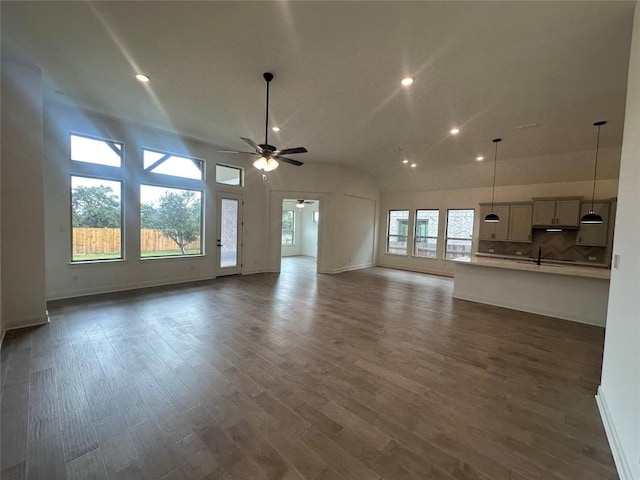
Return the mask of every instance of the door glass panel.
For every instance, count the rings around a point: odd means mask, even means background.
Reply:
[[[221,203],[221,219],[220,254],[220,268],[234,267],[238,265],[238,200],[222,198]]]

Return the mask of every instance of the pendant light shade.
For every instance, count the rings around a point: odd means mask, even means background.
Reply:
[[[600,128],[608,122],[605,121],[599,121],[592,124],[597,127],[597,136],[595,156],[595,160],[593,182],[592,197],[591,208],[587,214],[582,217],[580,222],[583,224],[602,224],[603,220],[601,216],[595,213],[594,208],[595,187],[596,181],[597,166],[599,146]]]
[[[486,223],[497,223],[501,220],[498,215],[494,213],[493,208],[494,210],[494,201],[495,189],[496,173],[497,157],[498,143],[503,139],[497,138],[493,139],[493,141],[495,144],[494,167],[493,178],[492,199],[491,206],[491,212],[485,216],[484,221]]]

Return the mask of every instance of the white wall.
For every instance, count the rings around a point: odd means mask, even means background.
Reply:
[[[490,186],[485,188],[440,190],[417,192],[383,192],[379,217],[379,228],[377,256],[377,265],[387,267],[403,269],[449,276],[453,276],[453,263],[443,259],[447,209],[475,209],[473,251],[477,251],[479,220],[479,203],[491,201],[492,190]],[[386,243],[387,216],[389,209],[406,209],[413,213],[417,209],[439,209],[440,213],[438,226],[439,230],[437,251],[438,259],[422,258],[386,254]],[[496,187],[495,201],[499,202],[514,201],[530,201],[534,197],[557,196],[583,196],[591,199],[593,182],[575,182],[569,183],[505,186]],[[617,195],[617,180],[599,180],[596,186],[596,198],[607,199]]]
[[[302,228],[301,231],[301,255],[303,255],[316,258],[317,253],[318,223],[313,221],[313,214],[319,210],[319,202],[315,201],[313,204],[309,204],[302,210],[301,217]]]
[[[628,79],[626,108],[618,196],[617,213],[613,251],[620,259],[619,267],[612,269],[601,385],[598,394],[598,401],[621,480],[640,479],[640,251],[640,110],[640,2],[636,3]]]
[[[43,196],[42,187],[43,132],[41,71],[34,66],[8,59],[2,63],[1,156],[2,165],[0,213],[2,238],[1,265],[2,330],[47,322],[45,295]]]

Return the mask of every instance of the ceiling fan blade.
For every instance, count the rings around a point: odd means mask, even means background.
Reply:
[[[307,153],[308,151],[306,148],[302,147],[296,147],[294,148],[289,148],[281,150],[276,150],[278,151],[274,152],[277,156],[282,154],[284,155],[302,153]]]
[[[248,138],[243,137],[239,137],[248,144],[252,146],[258,153],[262,153],[263,151],[263,149],[257,144],[252,140]]]
[[[223,153],[242,154],[258,155],[258,153],[254,152],[249,152],[230,150],[219,150],[216,152]]]
[[[284,157],[277,155],[273,155],[273,156],[277,161],[281,161],[287,163],[297,166],[299,166],[303,165],[303,162],[285,157]]]

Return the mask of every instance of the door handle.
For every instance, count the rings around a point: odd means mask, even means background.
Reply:
[[[221,245],[221,240],[217,240],[217,247],[223,247],[222,243]]]

